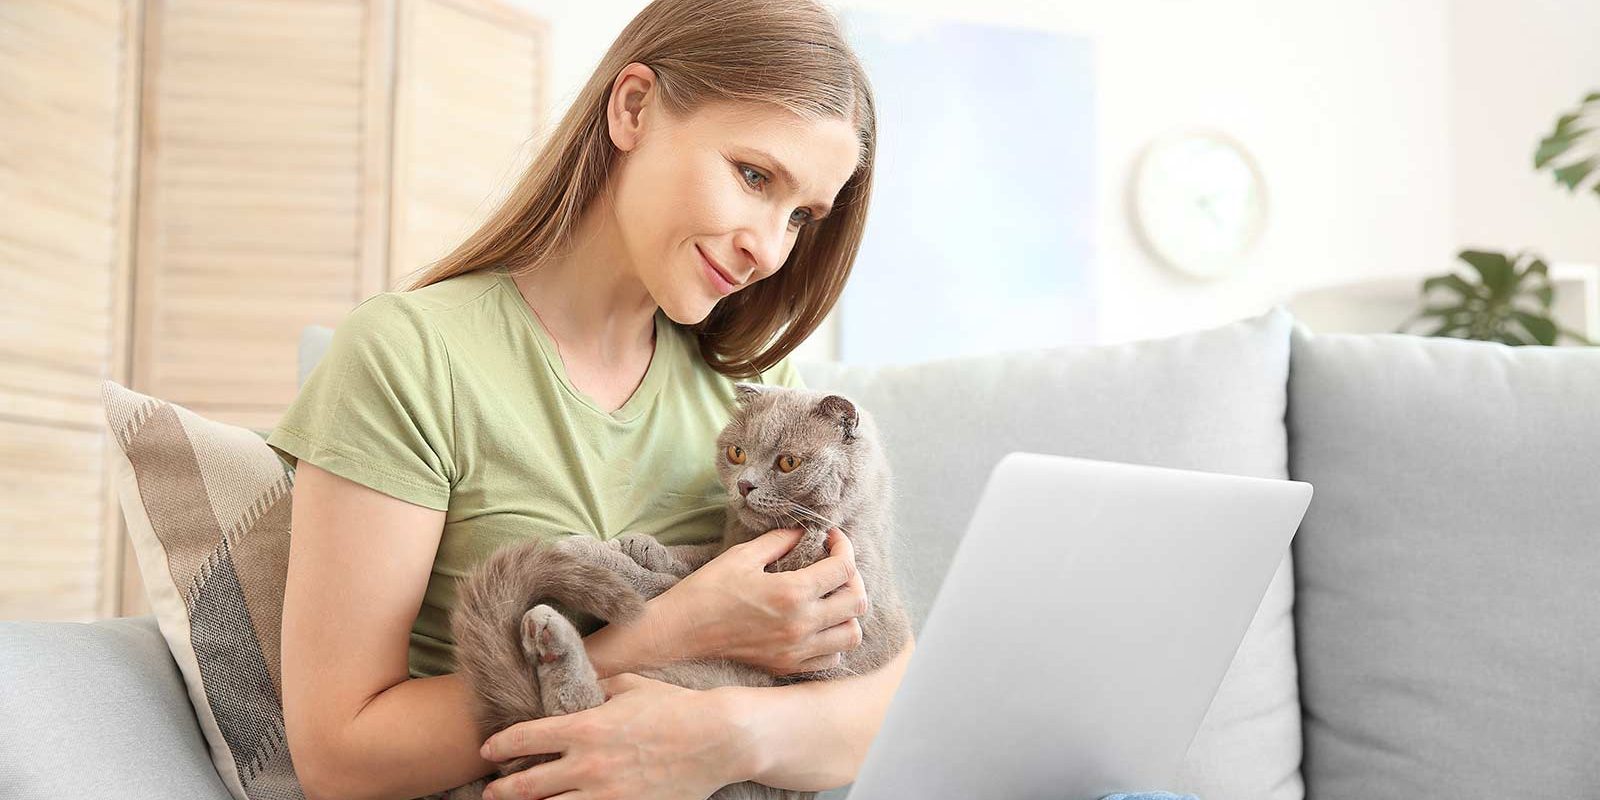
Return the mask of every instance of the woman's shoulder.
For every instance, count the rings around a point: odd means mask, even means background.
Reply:
[[[496,287],[500,280],[497,270],[491,267],[486,267],[459,274],[416,289],[383,292],[375,296],[390,295],[396,303],[414,311],[435,312],[450,311],[472,303]]]
[[[421,338],[431,336],[430,332],[448,324],[452,312],[470,306],[494,287],[497,277],[487,269],[481,269],[448,278],[418,289],[381,291],[365,298],[349,311],[337,326],[338,331],[358,334],[397,335]]]

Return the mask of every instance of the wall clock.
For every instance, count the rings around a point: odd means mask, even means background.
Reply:
[[[1130,209],[1139,237],[1155,257],[1172,268],[1198,278],[1213,278],[1231,269],[1258,240],[1265,223],[1267,206],[1265,184],[1258,166],[1241,145],[1225,135],[1209,131],[1183,131],[1154,141],[1138,160],[1133,174]]]

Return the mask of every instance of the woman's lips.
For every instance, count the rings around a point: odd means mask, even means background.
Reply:
[[[730,279],[715,267],[703,251],[696,244],[696,250],[703,263],[703,268],[714,287],[720,294],[725,296],[732,293],[736,287]]]

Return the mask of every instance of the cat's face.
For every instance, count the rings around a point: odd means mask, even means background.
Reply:
[[[798,527],[806,518],[805,509],[826,515],[838,504],[863,449],[869,445],[870,426],[864,426],[856,405],[840,395],[811,390],[736,382],[735,395],[738,402],[732,419],[717,438],[718,473],[730,496],[730,513],[738,514],[742,522],[761,533],[776,527]]]

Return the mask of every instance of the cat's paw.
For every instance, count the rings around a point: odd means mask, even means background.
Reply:
[[[606,542],[597,537],[583,534],[573,534],[558,538],[551,544],[555,548],[580,557],[594,557],[605,552],[608,548]]]
[[[540,603],[524,613],[522,620],[522,643],[525,656],[533,663],[550,663],[561,659],[583,647],[581,638],[571,623],[551,606]]]
[[[655,572],[673,573],[674,559],[668,548],[651,535],[633,532],[627,532],[609,540],[608,544],[618,549],[636,563],[648,570]]]
[[[572,713],[601,705],[605,698],[592,664],[588,659],[582,638],[571,622],[547,604],[539,604],[525,612],[521,620],[523,652],[531,666],[537,686],[543,716]],[[540,761],[511,766],[517,769],[523,769],[550,757],[544,753]]]

